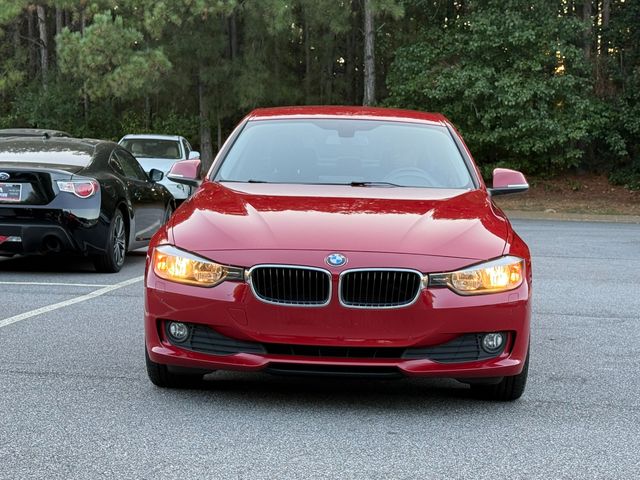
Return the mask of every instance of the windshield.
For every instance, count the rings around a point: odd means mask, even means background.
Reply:
[[[450,133],[444,126],[370,120],[338,119],[298,119],[294,120],[261,120],[248,122],[225,158],[215,177],[216,181],[239,182],[366,185],[444,188],[472,188],[473,184],[469,171]]]
[[[136,158],[141,158],[174,159],[174,160],[181,159],[180,146],[179,141],[170,140],[148,139],[131,138],[129,139],[124,139],[121,143],[121,145],[132,153]]]

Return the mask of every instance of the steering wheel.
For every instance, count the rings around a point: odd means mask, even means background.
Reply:
[[[414,167],[405,167],[403,168],[399,168],[392,171],[384,178],[384,181],[410,186],[433,187],[440,185],[440,181],[435,178],[422,169]],[[416,185],[415,182],[402,182],[398,180],[404,177],[417,178],[427,181],[425,185]]]

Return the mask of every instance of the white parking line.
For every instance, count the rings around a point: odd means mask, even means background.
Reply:
[[[101,288],[90,293],[57,303],[46,306],[7,318],[0,321],[0,328],[7,326],[38,315],[52,311],[71,305],[89,300],[126,286],[131,285],[140,281],[143,280],[144,276],[140,276]]]
[[[77,283],[70,283],[48,282],[29,282],[7,281],[0,281],[0,285],[14,285],[37,286],[60,286],[83,287],[106,287],[111,285],[109,284],[99,284]]]

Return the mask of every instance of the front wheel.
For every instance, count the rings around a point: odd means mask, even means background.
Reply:
[[[471,385],[472,390],[479,398],[496,401],[513,401],[521,397],[525,390],[528,373],[529,359],[529,351],[527,355],[522,372],[518,375],[505,377],[498,383],[494,385]]]
[[[116,273],[120,271],[124,263],[127,245],[127,230],[121,210],[116,210],[110,224],[106,248],[104,254],[95,255],[93,258],[94,267],[98,272],[107,273]]]
[[[154,362],[150,359],[145,345],[145,358],[147,374],[151,382],[158,387],[167,388],[193,388],[199,386],[202,381],[202,378],[205,372],[198,370],[182,369],[182,373],[177,373],[172,371],[165,365]]]
[[[163,217],[163,222],[161,223],[165,224],[169,221],[174,211],[173,205],[170,203],[166,205],[165,211]]]

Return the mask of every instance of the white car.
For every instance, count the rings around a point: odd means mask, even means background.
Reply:
[[[190,191],[189,186],[176,183],[168,179],[167,175],[172,166],[179,161],[189,159],[196,159],[200,157],[199,152],[192,150],[191,145],[183,136],[147,134],[127,134],[118,143],[133,154],[147,173],[152,169],[161,170],[164,174],[164,178],[160,181],[173,195],[178,202],[188,198]]]

